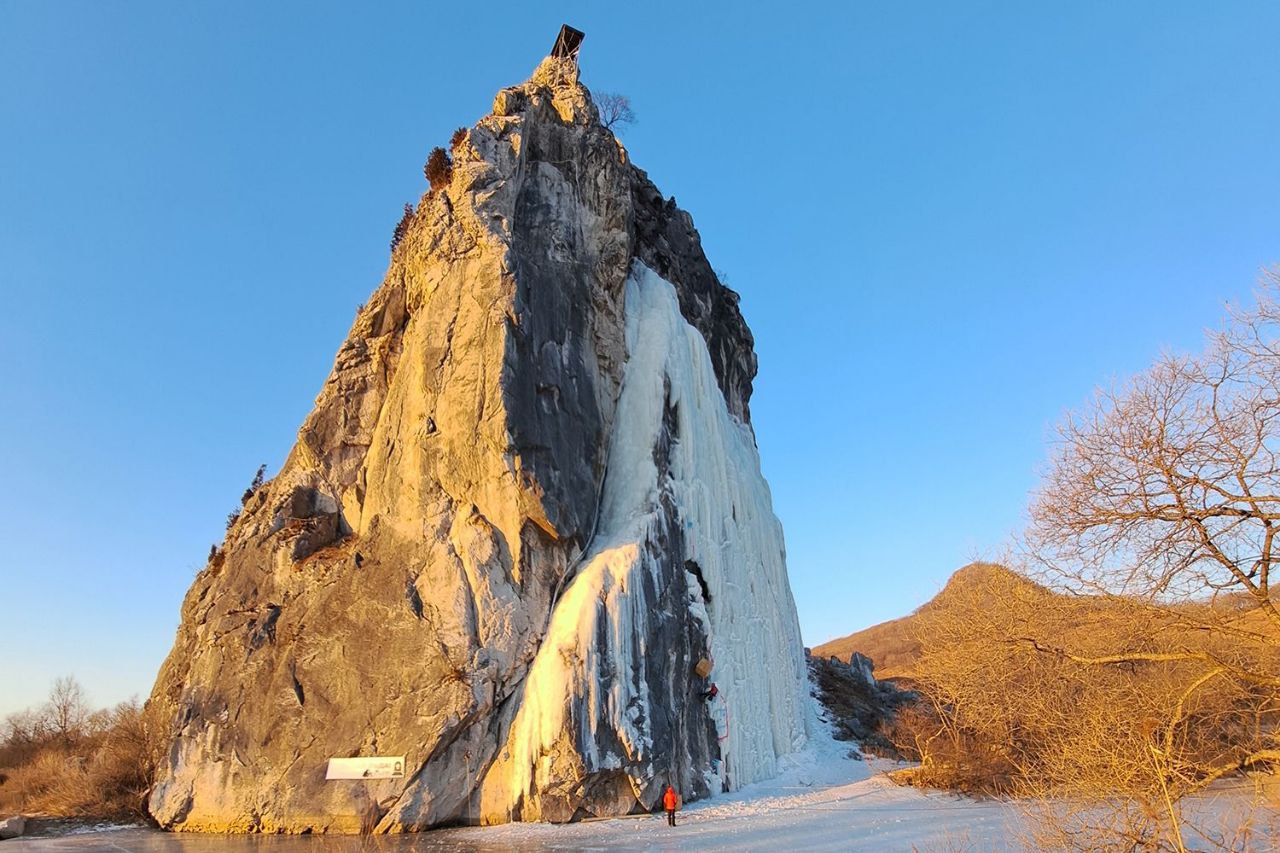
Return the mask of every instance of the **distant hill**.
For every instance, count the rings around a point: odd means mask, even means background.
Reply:
[[[918,638],[920,616],[960,598],[962,607],[974,608],[997,607],[1002,599],[1020,588],[1048,596],[1047,601],[1071,602],[1068,610],[1059,612],[1068,615],[1053,628],[1057,641],[1072,645],[1072,640],[1083,641],[1112,629],[1116,623],[1132,619],[1132,614],[1118,600],[1092,596],[1070,597],[1055,593],[999,564],[977,562],[965,566],[955,572],[936,596],[909,615],[885,622],[814,647],[811,651],[813,657],[834,657],[847,662],[852,652],[860,652],[872,660],[877,678],[911,678],[913,666],[922,651]],[[1265,634],[1274,631],[1263,613],[1247,597],[1240,595],[1224,596],[1213,601],[1181,602],[1174,607],[1189,617],[1205,617],[1210,610],[1217,612],[1216,620],[1231,612],[1235,613],[1235,625],[1242,630]]]
[[[881,623],[812,648],[812,655],[816,657],[835,657],[846,661],[853,652],[860,652],[873,660],[878,678],[909,675],[911,666],[920,655],[920,645],[916,639],[916,621],[919,615],[946,602],[950,598],[962,593],[981,595],[981,590],[992,586],[997,577],[1009,578],[1030,587],[1036,585],[1001,565],[993,563],[975,562],[956,571],[936,596],[909,615]]]

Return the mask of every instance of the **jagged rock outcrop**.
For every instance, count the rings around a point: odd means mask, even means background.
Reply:
[[[835,657],[811,656],[808,660],[812,683],[816,689],[814,695],[822,707],[824,718],[830,723],[836,740],[856,740],[863,751],[897,759],[904,758],[885,732],[899,711],[918,702],[921,698],[915,691],[902,688],[892,681],[881,681],[875,677],[872,659],[854,651],[847,662]]]
[[[498,92],[492,109],[454,148],[450,184],[424,196],[393,255],[385,280],[361,310],[289,458],[275,478],[250,496],[221,549],[197,577],[183,604],[181,628],[147,706],[167,746],[148,805],[162,827],[213,831],[402,831],[449,823],[580,817],[648,809],[669,780],[689,799],[763,778],[805,739],[805,669],[778,524],[759,470],[747,409],[757,361],[735,294],[721,285],[705,257],[691,218],[657,190],[599,119],[573,59],[547,58],[527,83]],[[329,757],[406,754],[403,779],[324,781]],[[694,664],[711,658],[721,698],[708,702]]]

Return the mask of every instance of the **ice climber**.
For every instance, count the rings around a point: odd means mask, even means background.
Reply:
[[[663,804],[667,815],[669,826],[676,826],[675,813],[679,805],[679,798],[670,783],[666,789],[663,796]]]

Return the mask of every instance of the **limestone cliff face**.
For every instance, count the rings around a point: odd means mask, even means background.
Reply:
[[[623,393],[635,340],[629,341],[627,299],[640,269],[665,281],[714,378],[715,403],[746,437],[755,355],[734,294],[717,282],[689,216],[664,198],[604,128],[571,60],[547,58],[527,83],[498,92],[493,108],[454,149],[450,186],[424,196],[379,288],[362,309],[284,467],[248,501],[220,551],[197,577],[183,604],[181,627],[148,703],[168,746],[148,806],[165,828],[219,831],[398,831],[452,822],[553,819],[649,808],[657,786],[671,779],[692,797],[751,780],[730,766],[715,708],[701,699],[693,664],[716,648],[699,566],[688,559],[693,522],[662,482],[681,428],[668,413],[648,454],[656,466],[639,537],[645,582],[622,583],[625,607],[645,617],[627,627],[644,649],[573,670],[557,730],[524,755],[516,718],[530,707],[528,677],[561,611],[584,575],[595,552]],[[326,783],[323,772],[330,756],[408,755],[403,779]],[[608,685],[613,680],[663,691],[623,708],[586,707],[581,684]],[[800,648],[784,568],[778,644]]]

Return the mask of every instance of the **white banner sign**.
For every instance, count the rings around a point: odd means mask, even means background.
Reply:
[[[405,756],[392,756],[388,757],[372,756],[371,757],[331,758],[328,763],[326,780],[402,778],[404,774]]]

